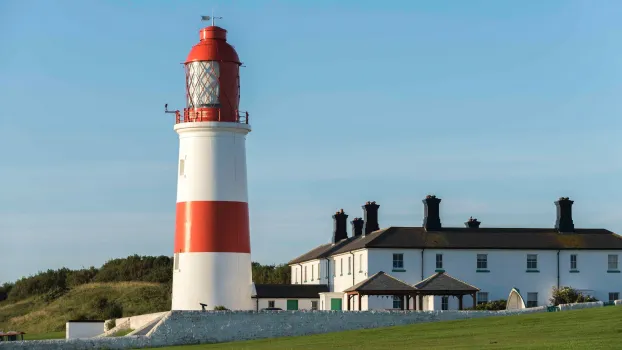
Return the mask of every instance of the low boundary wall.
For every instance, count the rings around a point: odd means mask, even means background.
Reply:
[[[291,336],[297,336],[362,329],[394,326],[430,322],[498,316],[518,315],[547,312],[547,306],[517,310],[489,311],[319,311],[279,311],[275,312],[235,311],[171,311],[166,314],[154,329],[149,332],[147,336],[126,336],[122,337],[64,340],[43,340],[0,343],[0,349],[67,349],[76,350],[100,348],[113,349],[139,348],[224,342]]]

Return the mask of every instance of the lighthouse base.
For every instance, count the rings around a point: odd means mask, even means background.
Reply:
[[[251,261],[250,253],[224,253],[202,252],[200,253],[178,253],[175,257],[173,276],[172,305],[172,310],[202,310],[202,304],[206,305],[205,310],[214,310],[215,307],[222,306],[230,310],[253,310],[251,295],[252,290]]]

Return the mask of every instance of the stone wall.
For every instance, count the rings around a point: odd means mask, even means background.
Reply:
[[[595,302],[580,303],[568,304],[562,304],[558,305],[558,308],[562,311],[590,308],[599,307],[603,307],[604,303],[602,301],[599,301]]]
[[[138,348],[224,342],[290,336],[298,336],[323,333],[440,321],[546,312],[547,306],[527,309],[502,311],[356,311],[349,312],[337,311],[287,311],[265,312],[227,311],[172,311],[166,314],[155,328],[146,336],[130,336],[111,338],[80,339],[68,340],[49,340],[0,343],[0,350],[11,349],[65,349],[76,350],[100,348],[118,349]]]

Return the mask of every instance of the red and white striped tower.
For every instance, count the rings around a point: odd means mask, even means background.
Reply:
[[[172,310],[201,310],[204,303],[209,311],[218,305],[233,310],[252,310],[251,292],[252,286],[245,139],[251,129],[248,123],[248,114],[239,112],[240,87],[239,68],[241,64],[235,49],[226,42],[226,30],[212,24],[200,30],[200,41],[191,50],[185,63],[187,104],[182,113],[175,110],[176,122],[174,129],[180,136],[179,157],[172,304]]]

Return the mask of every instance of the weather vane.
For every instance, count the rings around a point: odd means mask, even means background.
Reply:
[[[215,24],[215,19],[221,19],[224,17],[214,17],[212,13],[212,16],[201,16],[201,20],[204,21],[209,21],[211,18],[212,24],[213,27]]]

